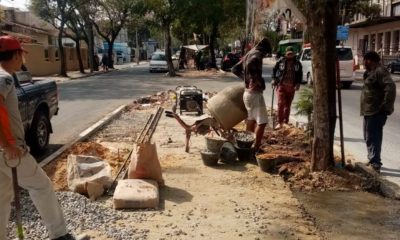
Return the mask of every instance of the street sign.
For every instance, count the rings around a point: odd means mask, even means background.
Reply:
[[[341,25],[337,26],[337,33],[336,40],[345,41],[343,40],[348,40],[349,30],[349,26],[344,26]]]

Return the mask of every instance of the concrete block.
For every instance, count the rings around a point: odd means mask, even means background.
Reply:
[[[159,204],[159,194],[158,185],[157,181],[152,180],[132,179],[125,179],[119,181],[114,193],[113,200],[115,210],[116,209],[126,209],[149,208],[157,208]]]

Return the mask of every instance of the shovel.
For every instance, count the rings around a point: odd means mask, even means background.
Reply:
[[[10,166],[7,162],[7,160],[5,160],[5,164],[9,167],[11,168],[12,173],[12,177],[14,193],[14,200],[16,216],[17,234],[17,236],[19,240],[23,240],[24,238],[22,222],[21,213],[21,207],[19,190],[17,174],[17,167],[20,163],[21,159],[19,159],[19,161],[17,165],[15,166]]]
[[[272,124],[271,128],[274,129],[275,125],[274,109],[273,106],[274,108],[274,101],[275,91],[275,87],[273,84],[272,89],[272,95],[271,106],[270,110],[271,108],[271,114]]]

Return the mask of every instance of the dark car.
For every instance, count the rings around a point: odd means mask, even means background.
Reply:
[[[58,91],[56,82],[53,80],[44,79],[38,80],[33,80],[30,73],[26,71],[16,72],[14,76],[14,82],[16,87],[19,104],[19,108],[21,116],[26,133],[26,140],[33,153],[43,153],[49,142],[50,133],[52,133],[51,118],[58,113]]]
[[[396,59],[395,61],[390,62],[387,66],[387,70],[391,73],[393,73],[397,71],[400,71],[400,59]]]
[[[233,66],[240,61],[241,57],[241,54],[239,53],[227,53],[222,60],[221,65],[221,69],[224,71],[230,71]]]

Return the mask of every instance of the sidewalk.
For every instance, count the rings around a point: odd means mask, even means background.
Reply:
[[[67,73],[68,77],[62,77],[57,75],[59,74],[49,75],[47,76],[33,77],[34,81],[36,79],[50,78],[58,83],[64,82],[70,80],[76,79],[83,78],[96,75],[107,73],[101,70],[98,71],[90,72],[90,69],[85,69],[85,73],[81,73],[80,71],[68,71]],[[139,65],[133,62],[126,63],[122,64],[114,65],[114,69],[109,69],[109,72],[125,69],[130,68],[141,65],[147,64],[147,61],[140,61]]]
[[[391,198],[400,199],[400,186],[397,181],[393,182],[389,182],[384,174],[379,176],[368,170],[363,163],[357,156],[355,149],[350,150],[349,148],[345,148],[345,152],[346,158],[354,159],[357,168],[367,173],[378,180],[380,183],[380,189],[384,195]],[[307,120],[305,116],[297,115],[292,114],[290,117],[290,121],[296,126],[302,128],[306,126]],[[275,61],[274,59],[264,58],[263,64],[271,67],[274,65]],[[340,156],[340,143],[337,139],[335,142],[334,149],[337,155]],[[400,76],[395,75],[394,78],[392,73],[393,80],[399,82],[400,82]],[[265,92],[264,96],[268,102],[269,100],[269,95],[272,93]],[[356,70],[356,77],[359,73],[362,79],[362,74],[363,70]],[[338,131],[339,127],[339,123],[337,121],[336,136],[339,135]],[[345,145],[349,144],[345,141]],[[295,99],[293,103],[297,101]],[[277,105],[275,102],[275,108]]]

